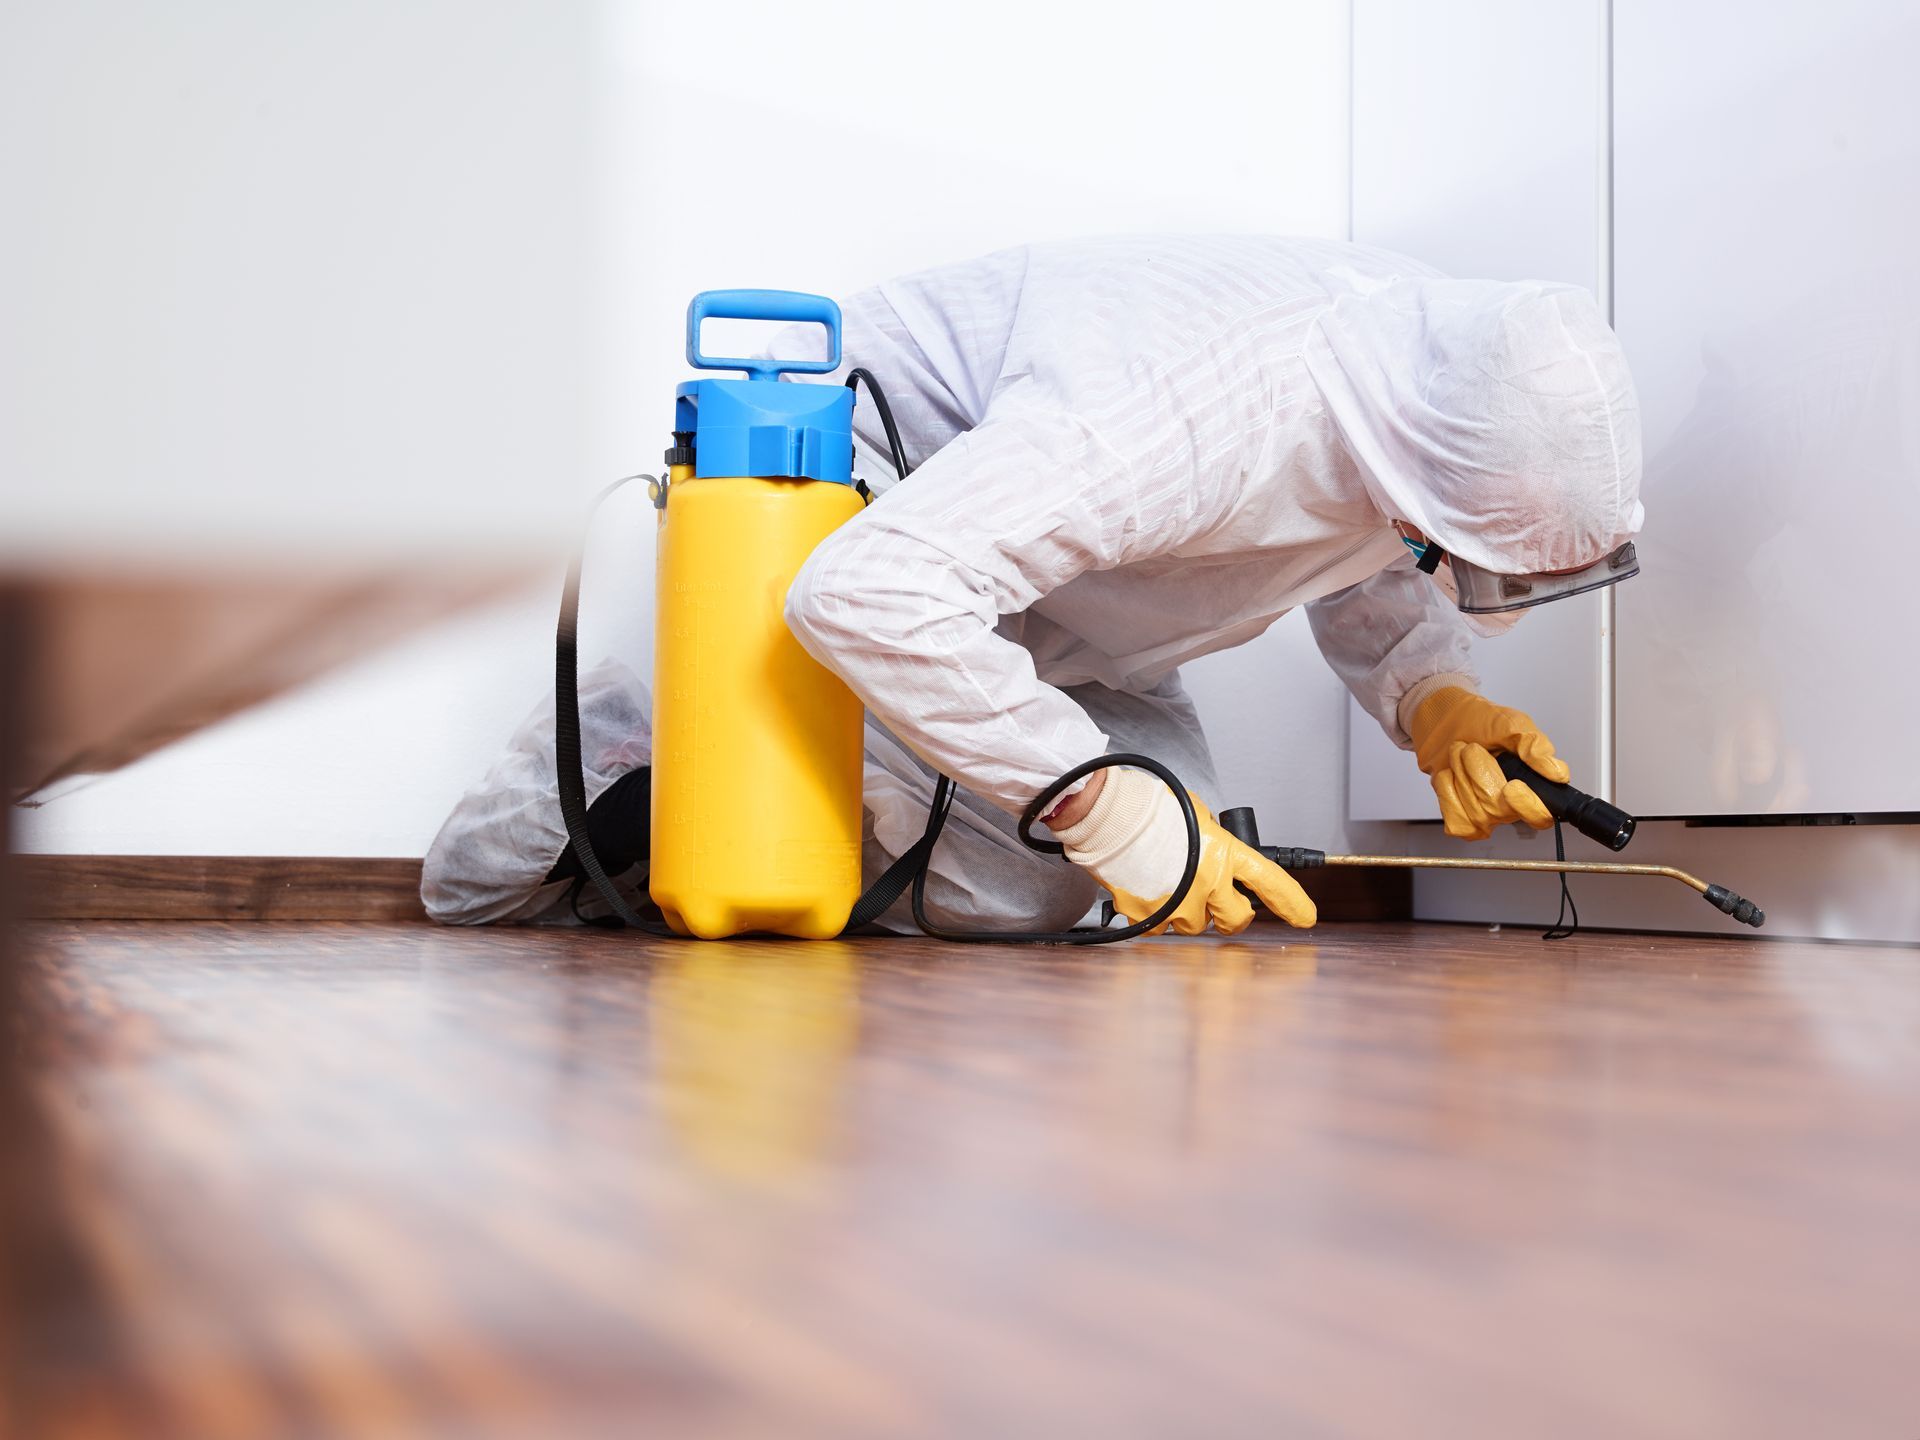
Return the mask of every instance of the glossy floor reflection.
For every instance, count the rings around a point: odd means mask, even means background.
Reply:
[[[30,1331],[31,1433],[47,1435],[876,1436],[1785,1436],[1920,1433],[1920,952],[1594,935],[1545,946],[1534,933],[1401,925],[1068,951],[949,948],[926,942],[669,945],[600,933],[457,933],[402,926],[86,924],[37,930],[39,1087],[57,1142],[41,1166],[85,1262]]]

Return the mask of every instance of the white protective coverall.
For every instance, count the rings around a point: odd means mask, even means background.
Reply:
[[[1435,675],[1472,676],[1468,627],[1399,541],[1390,521],[1410,522],[1449,550],[1500,574],[1562,569],[1595,561],[1640,528],[1638,411],[1623,355],[1589,295],[1566,285],[1451,280],[1401,255],[1341,242],[1216,237],[1104,240],[1030,246],[886,283],[845,303],[845,363],[873,370],[892,402],[913,474],[821,544],[788,593],[787,620],[808,650],[845,679],[870,708],[868,800],[881,860],[916,839],[929,787],[923,756],[985,803],[956,806],[954,826],[1032,866],[1011,835],[1012,817],[1065,769],[1112,748],[1154,753],[1216,805],[1210,760],[1176,673],[1184,661],[1251,640],[1296,605],[1305,605],[1320,650],[1354,695],[1403,749],[1402,696]],[[957,920],[1059,920],[1096,893],[1091,882],[1049,863],[1046,883],[1070,889],[1037,918],[1032,887],[954,873],[967,839],[947,841]],[[875,482],[886,447],[875,408],[863,400],[854,415],[864,472]],[[1119,696],[1133,701],[1125,735],[1102,718]],[[804,329],[775,344],[775,353],[807,353]]]

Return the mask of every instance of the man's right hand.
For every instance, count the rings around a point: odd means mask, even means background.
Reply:
[[[1145,919],[1164,904],[1179,882],[1189,851],[1182,809],[1164,783],[1144,771],[1116,768],[1100,772],[1107,780],[1079,822],[1053,831],[1071,861],[1087,870],[1113,894],[1116,910],[1132,922]],[[1255,910],[1235,886],[1236,881],[1247,886],[1271,910],[1294,927],[1309,928],[1318,919],[1314,903],[1285,870],[1226,832],[1195,798],[1201,844],[1200,864],[1182,905],[1154,933],[1170,926],[1177,934],[1200,934],[1211,924],[1223,934],[1237,934],[1251,925]]]

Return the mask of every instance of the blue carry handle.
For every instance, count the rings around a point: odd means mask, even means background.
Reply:
[[[699,369],[738,369],[757,380],[775,380],[782,372],[829,373],[838,366],[841,356],[841,310],[831,298],[799,292],[758,289],[705,291],[695,296],[688,308],[687,357],[689,364]],[[699,331],[702,320],[712,318],[809,322],[819,323],[828,330],[830,355],[824,361],[707,357],[699,351]]]

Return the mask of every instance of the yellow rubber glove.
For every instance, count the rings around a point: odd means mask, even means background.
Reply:
[[[1108,769],[1100,794],[1084,818],[1056,834],[1071,861],[1092,873],[1112,894],[1116,910],[1130,921],[1140,921],[1159,909],[1178,884],[1189,850],[1181,808],[1164,783],[1142,770]],[[1311,927],[1318,917],[1314,904],[1288,872],[1225,831],[1195,797],[1202,853],[1195,878],[1180,908],[1151,934],[1170,928],[1182,935],[1201,934],[1211,923],[1221,934],[1238,934],[1254,920],[1253,904],[1234,887],[1236,881],[1248,886],[1276,915],[1299,928]]]
[[[1493,756],[1497,752],[1514,753],[1546,778],[1564,783],[1571,777],[1567,765],[1557,757],[1552,742],[1524,712],[1496,705],[1465,687],[1447,685],[1420,701],[1406,722],[1420,769],[1430,777],[1448,835],[1476,841],[1489,838],[1498,826],[1519,821],[1539,830],[1550,827],[1553,819],[1534,791],[1521,781],[1508,781]]]

